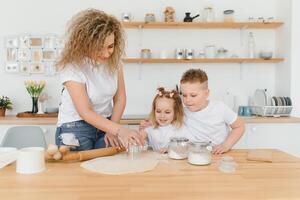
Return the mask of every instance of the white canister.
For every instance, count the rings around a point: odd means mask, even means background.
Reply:
[[[41,172],[45,170],[46,169],[45,167],[44,148],[40,147],[29,147],[27,148],[23,148],[19,150],[19,154],[17,160],[16,169],[17,173],[24,174],[32,174]]]
[[[184,50],[179,48],[175,50],[175,58],[178,59],[183,59],[184,57]]]
[[[185,49],[185,59],[193,59],[194,57],[194,49]]]
[[[215,58],[216,56],[216,47],[213,45],[209,45],[205,46],[204,50],[205,54],[205,57],[208,58]]]

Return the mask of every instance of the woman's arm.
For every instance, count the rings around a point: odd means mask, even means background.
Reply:
[[[74,105],[81,118],[86,121],[86,122],[103,131],[111,133],[120,137],[121,141],[127,149],[128,145],[133,138],[134,141],[135,139],[138,144],[141,144],[138,135],[136,131],[126,128],[117,123],[107,119],[104,117],[96,113],[93,109],[88,97],[85,84],[80,83],[73,81],[68,81],[63,85],[65,85],[72,99]]]
[[[226,139],[223,143],[214,147],[212,152],[215,154],[219,154],[224,153],[230,150],[233,146],[242,136],[245,130],[245,126],[244,121],[240,118],[238,117],[235,122],[230,125],[231,129],[232,129],[230,133]]]
[[[113,109],[111,119],[113,121],[119,123],[124,111],[126,104],[126,96],[124,79],[123,71],[122,67],[119,71],[118,76],[118,82],[117,91],[113,99],[113,104],[114,102]]]
[[[119,123],[124,111],[126,104],[126,98],[125,85],[124,80],[123,69],[121,68],[118,73],[118,80],[117,87],[117,91],[113,99],[113,104],[114,102],[111,120],[117,123]],[[119,142],[118,138],[111,133],[109,132],[107,132],[104,139],[107,147],[109,144],[114,147],[120,147],[123,145]]]

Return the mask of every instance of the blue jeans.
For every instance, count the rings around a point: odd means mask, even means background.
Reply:
[[[104,139],[105,133],[102,131],[89,124],[83,120],[78,120],[80,121],[76,121],[62,124],[60,127],[57,127],[55,137],[56,145],[61,146],[59,145],[64,145],[60,136],[61,134],[66,133],[72,133],[79,142],[79,146],[73,147],[70,149],[77,151],[88,150],[93,149],[102,148],[106,147]]]

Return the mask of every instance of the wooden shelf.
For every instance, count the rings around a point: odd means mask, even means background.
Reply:
[[[169,59],[155,58],[146,59],[140,58],[124,58],[123,61],[125,63],[278,63],[283,61],[285,59],[281,58],[274,58],[266,60],[265,59],[255,58],[254,59],[248,58],[205,58],[189,59],[191,60],[186,59],[182,59],[168,58]]]
[[[153,29],[240,29],[244,28],[257,29],[272,29],[277,28],[283,25],[285,23],[281,22],[264,23],[254,22],[232,22],[234,23],[228,22],[148,22],[150,23],[142,22],[123,22],[123,26],[126,28],[130,28],[134,29],[138,28]]]

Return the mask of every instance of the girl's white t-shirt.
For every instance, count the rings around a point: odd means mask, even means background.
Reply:
[[[223,143],[227,137],[230,131],[229,125],[235,122],[237,118],[237,114],[230,109],[227,105],[220,101],[209,101],[208,106],[202,110],[196,112],[192,112],[185,108],[184,107],[185,119],[185,124],[184,128],[185,128],[184,132],[187,133],[188,137],[190,141],[207,141],[207,142],[211,141],[213,145],[217,145]]]
[[[111,74],[104,65],[100,65],[95,67],[89,64],[85,64],[85,66],[79,67],[81,68],[72,65],[66,66],[60,73],[60,79],[62,84],[68,81],[74,81],[80,83],[85,84],[86,88],[87,94],[92,105],[94,111],[99,114],[105,117],[111,116],[112,112],[112,102],[113,98],[116,93],[117,89],[117,85],[118,73]],[[58,127],[64,123],[82,120],[76,109],[70,96],[67,89],[64,87],[61,94],[61,102],[59,108],[58,123]]]
[[[149,145],[150,146],[154,149],[152,150],[158,150],[163,148],[167,148],[171,137],[184,137],[182,132],[182,128],[178,128],[171,124],[170,125],[162,126],[155,128],[151,126],[146,128],[145,131],[147,134]]]

